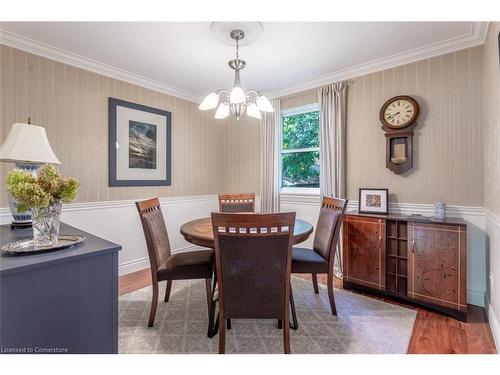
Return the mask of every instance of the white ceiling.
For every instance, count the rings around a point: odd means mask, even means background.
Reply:
[[[480,43],[486,28],[481,23],[469,22],[321,22],[315,23],[265,22],[263,34],[253,44],[240,47],[240,57],[248,62],[242,73],[242,87],[260,90],[274,96],[314,86],[322,82],[364,73],[368,70],[399,64]],[[54,58],[64,61],[65,57],[97,69],[100,64],[108,71],[118,68],[122,75],[130,73],[140,81],[149,82],[169,92],[194,100],[201,98],[214,89],[231,86],[233,78],[232,70],[227,66],[227,61],[234,58],[234,47],[222,43],[216,40],[210,31],[210,22],[189,23],[169,22],[155,23],[133,22],[5,22],[1,24],[3,43],[15,45],[20,43],[33,52],[43,54],[50,50]]]

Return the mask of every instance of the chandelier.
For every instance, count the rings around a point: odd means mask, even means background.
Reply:
[[[236,43],[236,58],[228,62],[229,67],[235,71],[234,83],[232,89],[220,89],[215,92],[210,93],[199,106],[199,110],[210,110],[217,107],[215,114],[215,119],[223,119],[229,116],[230,112],[234,114],[238,121],[246,109],[247,115],[261,120],[261,112],[275,112],[270,102],[265,96],[261,95],[255,90],[242,91],[240,79],[240,72],[246,65],[246,61],[239,59],[239,41],[243,39],[245,35],[242,30],[237,29],[230,32],[230,36]]]

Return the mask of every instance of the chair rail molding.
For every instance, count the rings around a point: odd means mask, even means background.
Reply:
[[[146,244],[139,217],[135,204],[136,200],[121,200],[117,201],[85,202],[64,204],[62,209],[61,220],[68,224],[121,245],[123,250],[119,252],[119,274],[122,275],[144,269],[149,267],[149,261]],[[185,241],[179,231],[181,226],[186,222],[197,218],[210,216],[211,212],[218,212],[218,195],[208,195],[165,197],[159,199],[168,229],[172,252],[197,250],[201,248]],[[0,224],[8,224],[12,219],[9,208],[0,208]],[[256,196],[256,207],[260,207],[260,197]]]

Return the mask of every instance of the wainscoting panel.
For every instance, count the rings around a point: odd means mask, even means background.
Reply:
[[[149,263],[146,246],[139,217],[133,200],[124,200],[90,203],[76,203],[63,206],[62,221],[121,245],[123,249],[119,257],[119,271],[121,275],[149,267]],[[486,276],[489,272],[486,266],[487,256],[486,252],[485,219],[484,209],[479,207],[459,206],[450,206],[447,211],[449,216],[464,218],[468,223],[468,303],[480,306],[485,306]],[[192,219],[209,216],[211,212],[218,211],[217,195],[204,195],[202,196],[172,197],[160,199],[169,234],[172,251],[184,251],[198,248],[185,241],[179,231],[182,224]],[[297,217],[307,221],[316,226],[320,201],[318,196],[305,195],[281,194],[281,212],[297,212]],[[390,206],[391,212],[400,212],[404,214],[417,213],[428,216],[432,216],[432,205],[399,203]],[[5,224],[11,221],[8,208],[1,208],[0,213],[0,223]],[[347,210],[357,209],[357,201],[350,201]],[[313,235],[301,245],[312,247]],[[497,250],[500,242],[500,231],[498,236],[489,238],[495,241]],[[260,200],[257,198],[256,207],[260,207]],[[500,280],[500,274],[493,277]]]
[[[123,201],[116,201],[68,204],[63,206],[63,210],[61,220],[71,225],[121,245],[122,249],[119,254],[119,271],[120,275],[129,273],[149,267],[149,259],[141,223],[133,200],[125,200]],[[171,247],[173,252],[177,251],[194,249],[198,247],[185,241],[179,231],[182,224],[193,219],[209,216],[211,212],[218,211],[218,201],[215,195],[165,198],[160,199],[162,210],[167,226]],[[0,220],[2,224],[9,223],[11,219],[9,210],[5,208],[0,210]]]
[[[489,279],[487,288],[486,309],[490,326],[495,342],[497,348],[500,348],[500,217],[494,214],[486,208],[485,212],[486,220],[486,257],[488,266],[486,270],[486,275]]]

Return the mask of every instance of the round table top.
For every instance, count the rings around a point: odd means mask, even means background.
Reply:
[[[213,229],[210,217],[197,219],[187,222],[181,226],[180,231],[184,238],[189,242],[200,246],[212,248],[214,247]],[[313,230],[313,226],[304,220],[296,219],[294,229],[294,244],[300,243],[308,239]]]

